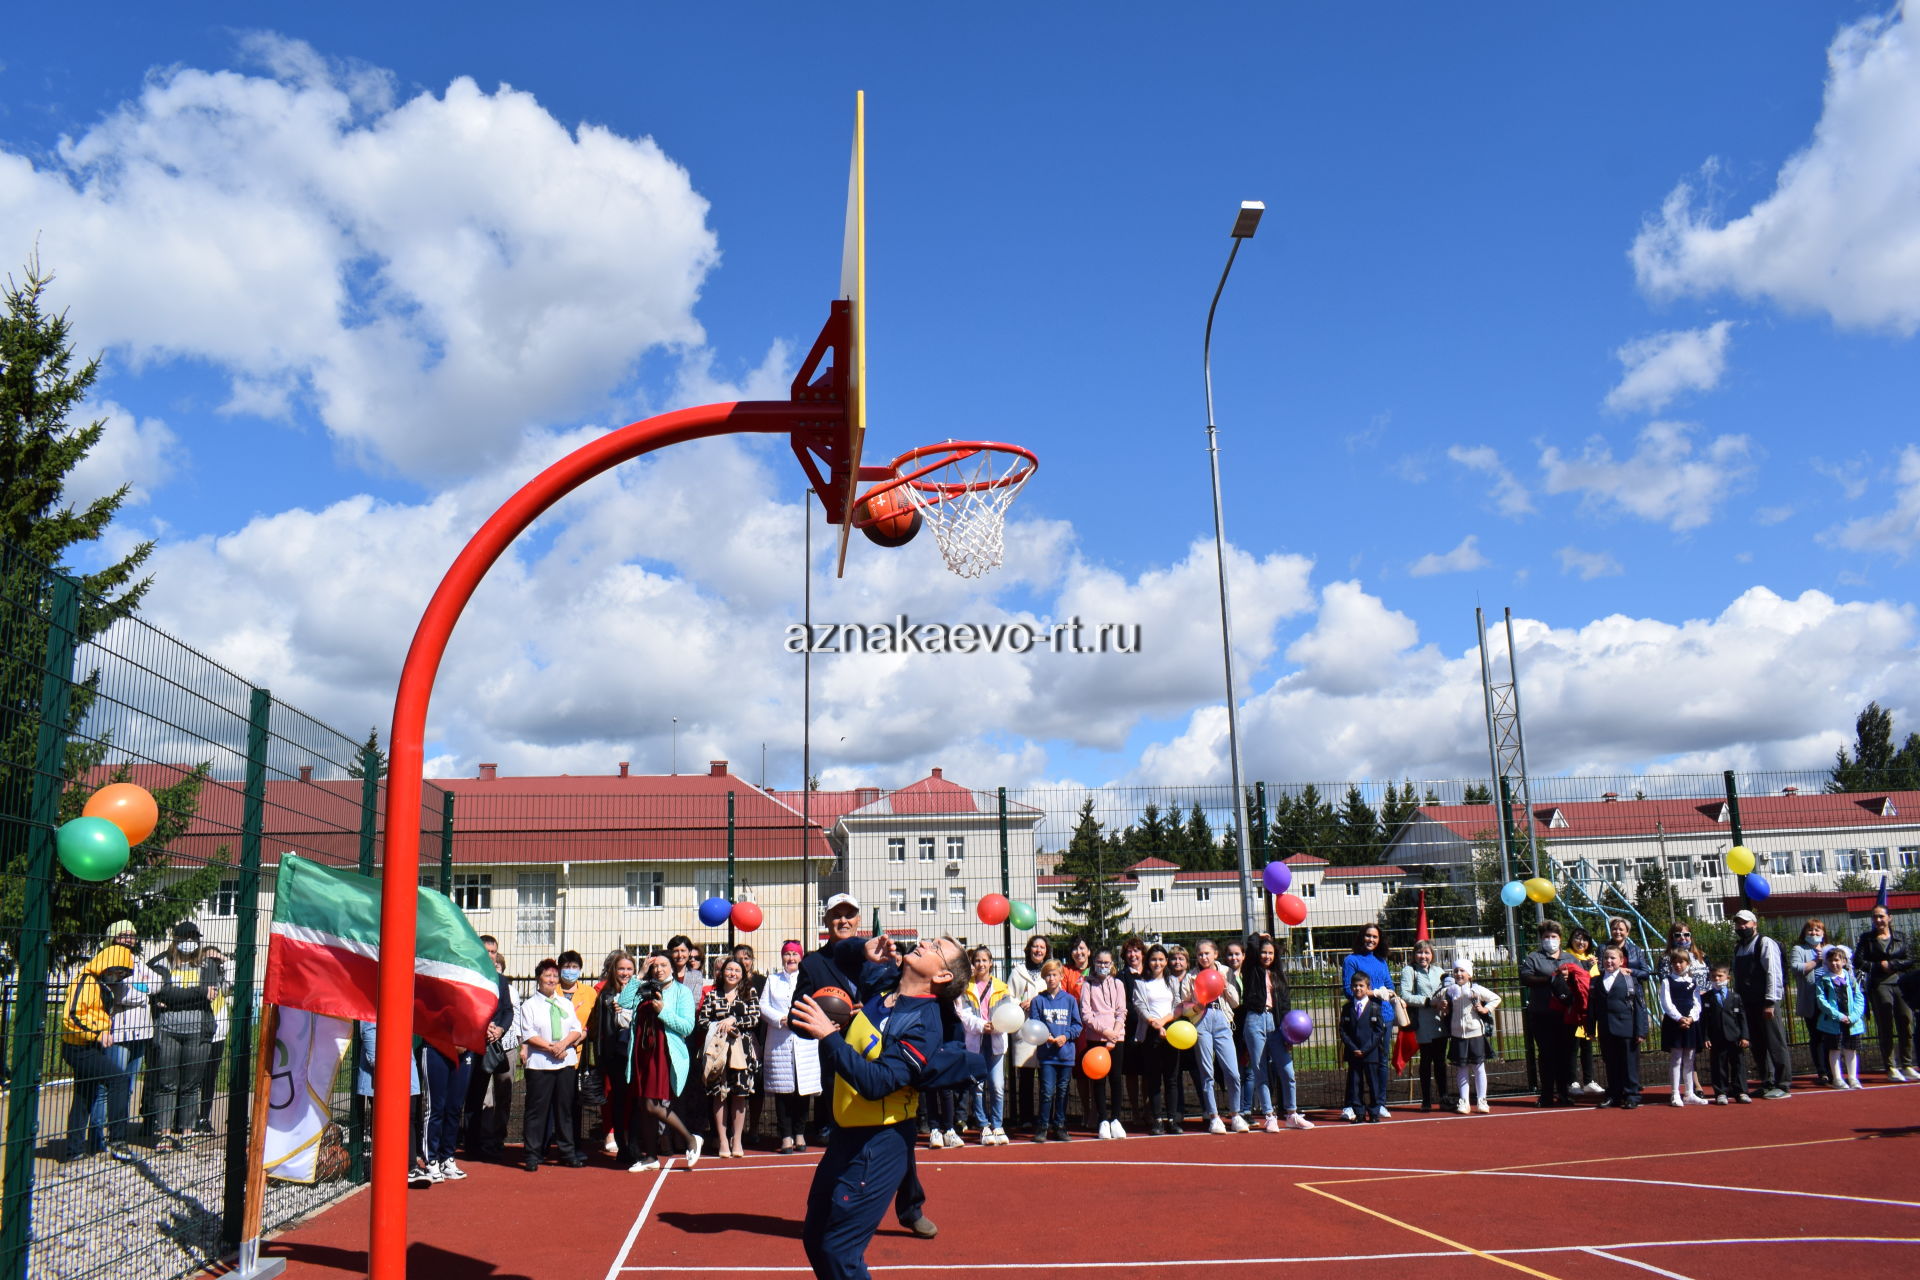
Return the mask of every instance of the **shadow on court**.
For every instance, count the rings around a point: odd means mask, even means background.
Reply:
[[[799,1240],[802,1235],[802,1223],[798,1218],[735,1212],[702,1213],[675,1211],[654,1214],[655,1220],[681,1231],[699,1235],[709,1235],[737,1232],[753,1235]]]
[[[519,1269],[502,1270],[495,1263],[417,1242],[409,1246],[407,1253],[407,1271],[410,1276],[432,1277],[436,1280],[533,1280]],[[285,1258],[291,1267],[325,1268],[345,1276],[366,1276],[368,1264],[366,1251],[293,1241],[280,1241],[269,1244],[263,1251],[263,1256]]]

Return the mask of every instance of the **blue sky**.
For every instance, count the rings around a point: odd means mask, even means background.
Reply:
[[[36,240],[91,349],[105,349],[113,440],[85,483],[141,485],[124,530],[161,539],[153,619],[345,728],[378,722],[424,594],[466,534],[531,469],[595,432],[670,406],[782,388],[834,291],[853,90],[868,92],[873,453],[949,437],[1006,437],[1040,453],[1001,574],[976,586],[945,579],[928,547],[855,550],[847,581],[817,584],[819,618],[1083,618],[1143,625],[1140,658],[820,660],[815,741],[828,782],[903,782],[934,763],[976,782],[1208,781],[1225,775],[1198,346],[1238,201],[1268,203],[1220,306],[1214,363],[1251,773],[1271,779],[1468,775],[1484,769],[1471,610],[1512,605],[1520,624],[1531,761],[1540,772],[1819,766],[1870,697],[1920,728],[1911,553],[1919,542],[1920,14],[1883,5],[1387,6],[832,8],[600,5],[537,24],[518,6],[209,5],[173,13],[125,5],[112,22],[44,7],[22,16],[0,73],[0,248],[17,264]],[[771,781],[797,778],[798,673],[777,646],[799,600],[799,480],[783,450],[750,444],[643,466],[558,511],[480,598],[448,660],[430,750],[449,773],[497,758],[509,772],[667,766],[669,716],[681,716],[681,758],[772,756]]]

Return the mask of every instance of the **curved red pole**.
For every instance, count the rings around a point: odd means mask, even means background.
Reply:
[[[372,1280],[402,1280],[406,1273],[408,1135],[419,846],[425,722],[433,683],[452,630],[480,581],[515,538],[559,499],[588,480],[625,461],[673,443],[725,434],[786,432],[832,414],[814,406],[785,402],[734,402],[685,409],[634,423],[593,441],[547,468],[512,496],[478,530],[443,577],[416,630],[400,677],[389,744],[381,914],[381,947],[376,1044],[369,1274]]]

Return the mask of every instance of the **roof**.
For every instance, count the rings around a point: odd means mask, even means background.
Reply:
[[[1730,833],[1725,795],[1634,800],[1564,802],[1533,805],[1534,818],[1543,830],[1552,824],[1558,839]],[[1911,829],[1920,824],[1920,791],[1752,796],[1738,800],[1743,837],[1766,833],[1804,830],[1889,827]],[[1495,828],[1499,819],[1496,805],[1424,805],[1415,814],[1440,824],[1459,838],[1470,841]]]
[[[1140,860],[1130,865],[1126,870],[1137,873],[1143,871],[1157,872],[1162,871],[1179,871],[1178,865],[1170,861],[1156,857],[1149,857]]]
[[[878,794],[878,788],[861,788],[852,790],[830,791],[769,790],[765,793],[794,811],[802,812],[803,804],[807,820],[831,828],[846,814],[874,800]]]
[[[1175,884],[1230,882],[1238,882],[1239,872],[1235,870],[1206,870],[1204,871],[1179,871],[1174,877]]]
[[[1325,880],[1385,878],[1404,877],[1408,874],[1403,868],[1393,865],[1331,866],[1325,874]]]
[[[848,819],[909,816],[997,815],[999,811],[999,794],[972,790],[944,778],[942,769],[935,767],[928,776],[899,789],[875,796],[871,801],[845,814]],[[1010,801],[1007,806],[1007,813],[1038,819],[1045,816],[1040,808]]]
[[[1306,853],[1297,853],[1284,859],[1284,864],[1293,867],[1309,867],[1330,865],[1329,859]]]

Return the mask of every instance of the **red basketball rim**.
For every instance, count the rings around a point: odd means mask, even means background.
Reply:
[[[971,491],[983,491],[1019,486],[1037,469],[1037,456],[1027,448],[1002,442],[980,441],[948,441],[911,449],[895,458],[890,465],[896,474],[861,494],[858,502],[863,504],[882,494],[903,486],[912,487],[921,502],[942,502]],[[924,478],[945,467],[971,459],[983,452],[1004,453],[1025,461],[1005,475],[972,483],[941,482]],[[885,515],[854,521],[856,527],[865,527]]]

